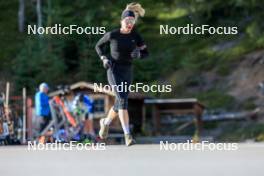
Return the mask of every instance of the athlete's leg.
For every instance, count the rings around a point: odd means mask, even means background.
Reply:
[[[110,125],[110,124],[118,115],[118,113],[115,109],[114,111],[114,107],[112,107],[109,111],[107,116],[104,120],[104,124],[106,125]]]
[[[129,117],[127,109],[119,109],[119,117],[124,133],[125,142],[127,146],[129,146],[135,144],[135,141],[130,133],[129,124]]]
[[[118,95],[118,111],[119,117],[122,127],[124,134],[126,146],[134,145],[135,141],[132,137],[131,132],[130,134],[129,122],[128,105],[129,85],[131,84],[132,80],[132,70],[131,66],[121,66],[117,72],[116,79],[119,84],[124,83],[123,85],[127,86],[128,87],[124,87],[124,91],[120,92],[116,95]]]
[[[109,126],[112,121],[113,120],[118,116],[118,112],[115,108],[115,106],[113,106],[109,111],[107,117],[100,120],[100,126],[99,137],[102,139],[106,139],[108,136]]]
[[[133,139],[131,133],[130,135],[129,122],[129,116],[127,108],[128,103],[127,103],[128,101],[126,96],[124,99],[120,99],[119,103],[119,108],[118,112],[120,121],[123,129],[125,140],[126,145],[129,146],[135,144],[135,140]]]
[[[118,111],[119,117],[121,124],[124,134],[130,134],[129,123],[129,117],[127,109],[119,109]]]

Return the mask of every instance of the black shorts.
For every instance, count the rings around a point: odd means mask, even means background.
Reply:
[[[120,84],[126,85],[127,88],[122,91],[118,91],[117,89],[114,89],[115,95],[115,103],[113,109],[116,112],[118,112],[118,109],[127,109],[128,103],[128,96],[129,92],[128,88],[132,82],[132,66],[130,65],[125,65],[114,63],[113,63],[111,68],[107,69],[107,75],[108,81],[111,86],[116,85],[122,85]]]
[[[39,128],[38,126],[39,130],[39,133],[42,133],[44,129],[48,126],[51,120],[51,117],[49,116],[39,116],[36,118],[40,119],[38,121],[39,125],[38,123]]]

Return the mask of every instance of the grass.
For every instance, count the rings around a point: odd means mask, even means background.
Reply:
[[[264,124],[259,123],[255,122],[250,122],[246,121],[248,122],[232,122],[224,125],[226,126],[223,128],[223,132],[218,138],[218,140],[223,141],[237,141],[235,142],[246,141],[244,140],[250,139],[256,141],[264,141]]]
[[[211,90],[209,91],[198,93],[196,97],[202,102],[205,104],[208,109],[212,109],[223,108],[228,109],[232,107],[234,103],[235,100],[234,97],[230,96],[219,90]]]

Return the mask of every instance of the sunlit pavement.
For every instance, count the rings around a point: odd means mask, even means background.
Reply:
[[[255,143],[247,144],[238,144],[238,150],[234,151],[168,151],[160,150],[160,145],[135,145],[130,147],[126,147],[122,145],[113,145],[107,146],[105,150],[99,151],[83,150],[79,151],[75,149],[68,151],[63,150],[57,151],[29,151],[27,146],[0,146],[0,175],[5,176],[41,176],[60,175],[69,176],[86,175],[92,176],[96,175],[103,176],[121,175],[126,176],[148,175],[155,176],[171,175],[180,176],[194,175],[209,176],[247,176],[251,175],[256,176],[264,176],[264,143]]]

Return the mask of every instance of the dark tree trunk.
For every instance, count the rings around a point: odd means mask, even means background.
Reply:
[[[18,17],[18,24],[19,32],[24,32],[25,22],[25,0],[19,0],[19,4]]]

